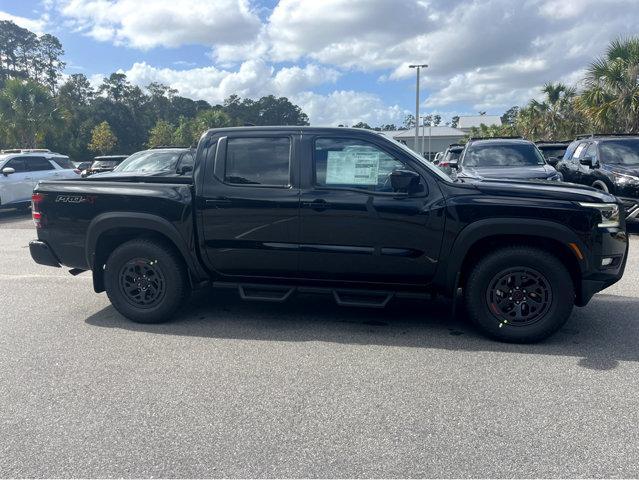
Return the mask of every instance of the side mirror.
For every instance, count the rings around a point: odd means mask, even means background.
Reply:
[[[391,185],[394,191],[398,193],[405,193],[409,194],[417,190],[420,180],[420,176],[415,172],[407,170],[395,170],[390,175]]]
[[[547,163],[553,167],[557,165],[560,160],[559,158],[555,156],[551,156],[546,159]]]
[[[10,167],[5,167],[2,171],[2,173],[5,177],[11,174],[13,174],[15,173],[15,169]]]
[[[183,175],[185,174],[193,171],[193,166],[191,165],[185,165],[180,168],[180,174]]]
[[[598,165],[596,161],[590,156],[586,156],[580,159],[579,160],[579,164],[587,166],[591,168],[596,168]]]

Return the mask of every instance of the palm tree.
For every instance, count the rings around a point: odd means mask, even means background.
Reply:
[[[35,148],[38,143],[42,142],[46,133],[58,125],[58,118],[53,99],[46,88],[32,80],[9,79],[5,84],[4,88],[0,93],[0,127],[10,141],[15,143],[11,146],[26,148]]]
[[[590,66],[586,75],[586,88],[579,99],[579,107],[593,120],[594,126],[603,131],[622,131],[628,133],[639,133],[639,37],[624,39],[617,39],[608,46],[605,56],[597,59]]]

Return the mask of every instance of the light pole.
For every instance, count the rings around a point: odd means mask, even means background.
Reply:
[[[413,64],[408,67],[412,69],[415,68],[416,70],[416,103],[415,124],[415,128],[414,147],[417,152],[418,146],[418,141],[419,119],[419,107],[420,77],[420,72],[421,68],[426,68],[429,66],[426,64]]]

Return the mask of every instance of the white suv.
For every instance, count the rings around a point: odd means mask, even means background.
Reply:
[[[34,187],[40,179],[56,179],[75,178],[79,177],[79,172],[67,156],[42,149],[34,149],[32,150],[4,150],[0,152],[0,207],[11,206],[25,206],[29,205]]]

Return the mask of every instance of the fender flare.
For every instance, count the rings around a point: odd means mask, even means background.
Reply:
[[[550,239],[561,242],[569,248],[570,243],[576,244],[583,253],[584,258],[577,262],[582,273],[589,269],[587,253],[589,250],[575,232],[563,225],[554,221],[517,218],[499,218],[497,219],[485,219],[474,222],[464,228],[457,236],[448,254],[448,261],[445,269],[442,269],[438,277],[439,283],[448,289],[453,290],[456,283],[456,279],[465,258],[475,243],[486,238],[503,235],[514,235]]]
[[[164,218],[152,214],[132,212],[116,212],[103,213],[95,217],[88,226],[85,243],[86,261],[89,268],[93,267],[96,256],[96,249],[100,236],[110,230],[120,228],[133,228],[161,234],[168,238],[177,248],[184,260],[189,270],[196,279],[204,279],[206,275],[191,252],[185,240],[172,223]]]

